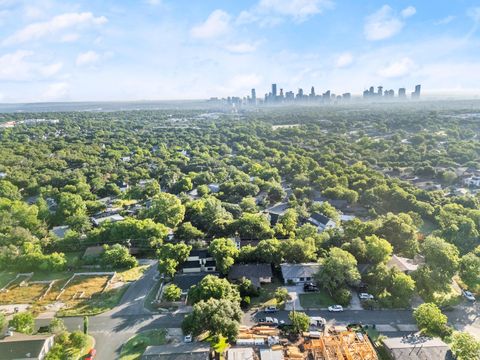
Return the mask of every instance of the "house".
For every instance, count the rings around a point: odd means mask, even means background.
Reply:
[[[284,359],[284,355],[282,350],[262,349],[260,349],[260,360],[282,360]]]
[[[314,277],[314,275],[320,271],[321,267],[320,263],[306,263],[294,264],[284,263],[280,265],[283,278],[285,284],[301,284],[312,281]]]
[[[337,226],[335,222],[326,216],[322,214],[318,213],[312,213],[310,217],[308,218],[307,222],[317,227],[319,233],[320,232],[321,232],[328,229],[332,229],[336,227]]]
[[[58,226],[54,227],[50,230],[53,235],[54,235],[59,239],[64,239],[65,237],[65,235],[70,228],[68,225],[64,225],[66,226]]]
[[[39,360],[43,360],[54,344],[54,335],[31,335],[17,334],[11,337],[7,337],[0,341],[0,358],[3,360],[30,360],[34,359]]]
[[[454,358],[447,344],[438,338],[434,338],[434,339],[421,336],[406,336],[404,337],[389,338],[383,340],[384,346],[387,351],[393,360],[453,360]]]
[[[210,183],[212,184],[208,184],[207,187],[209,188],[210,192],[214,193],[218,193],[220,190],[220,185],[216,183]]]
[[[255,354],[254,349],[250,347],[239,347],[237,348],[231,348],[227,350],[227,354],[226,359],[229,360],[256,360],[257,358]]]
[[[202,272],[204,273],[188,273],[184,274],[180,273],[175,274],[172,283],[179,287],[182,291],[182,295],[186,295],[191,287],[194,285],[198,284],[202,279],[208,275],[210,274],[208,273]],[[214,276],[217,273],[213,273]]]
[[[231,281],[235,281],[239,280],[243,278],[250,280],[255,287],[260,288],[261,283],[271,283],[272,279],[272,269],[270,264],[234,264],[230,269],[228,275],[228,279]]]
[[[177,344],[172,344],[156,346],[148,346],[142,356],[140,360],[209,360],[210,356],[210,347],[204,343],[175,343]]]
[[[473,187],[480,187],[480,176],[472,176],[472,177],[464,179],[464,183],[466,186]]]
[[[182,264],[182,272],[185,273],[215,272],[216,270],[216,264],[212,256],[208,252],[208,250],[195,250],[195,249],[190,252],[189,256],[186,261]]]
[[[124,217],[118,214],[114,214],[112,215],[104,216],[96,218],[91,218],[92,222],[95,226],[99,226],[103,223],[108,221],[111,222],[116,222],[123,221],[124,219]]]
[[[283,203],[278,203],[271,207],[265,210],[265,214],[266,212],[270,218],[270,222],[272,226],[276,225],[276,224],[281,216],[285,214],[286,210],[288,210],[289,206],[290,205],[286,202],[281,202]]]
[[[412,259],[401,257],[397,255],[393,255],[390,260],[386,264],[388,268],[396,268],[400,271],[406,274],[409,274],[417,270],[419,266],[423,265],[425,261],[423,256],[417,255]]]

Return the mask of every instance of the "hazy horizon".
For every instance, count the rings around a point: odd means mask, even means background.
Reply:
[[[15,103],[63,101],[148,101],[188,99],[207,99],[211,97],[247,96],[251,88],[257,88],[257,97],[263,97],[273,82],[286,91],[308,90],[313,85],[318,92],[361,94],[366,87],[383,85],[385,89],[407,88],[407,94],[418,84],[422,84],[422,94],[474,97],[480,95],[479,35],[480,9],[476,1],[438,3],[433,6],[427,2],[391,0],[387,2],[376,0],[364,2],[324,0],[267,0],[188,2],[184,0],[102,1],[93,3],[85,0],[62,2],[58,0],[42,0],[34,3],[22,0],[0,1],[1,48],[0,55],[0,103]]]

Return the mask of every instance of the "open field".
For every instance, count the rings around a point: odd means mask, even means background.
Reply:
[[[17,284],[9,288],[8,292],[0,293],[0,304],[19,304],[32,303],[39,299],[39,298],[47,288],[49,284],[31,284],[27,286],[22,287]]]

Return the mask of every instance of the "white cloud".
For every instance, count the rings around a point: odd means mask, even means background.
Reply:
[[[66,43],[73,42],[77,41],[80,37],[80,34],[76,33],[68,33],[61,36],[60,41]]]
[[[48,86],[42,95],[42,99],[43,101],[47,101],[64,100],[67,96],[69,91],[69,87],[68,83],[64,82],[59,82],[57,83],[53,83]]]
[[[383,68],[379,70],[378,74],[385,78],[397,78],[406,76],[410,74],[415,68],[415,64],[409,57],[404,57],[398,61],[394,62]]]
[[[367,39],[371,41],[376,41],[389,38],[399,33],[403,28],[405,24],[403,20],[404,19],[413,15],[417,12],[414,7],[410,6],[402,10],[401,14],[399,17],[389,5],[385,5],[377,11],[366,18],[364,29],[364,33]]]
[[[19,50],[15,52],[6,54],[0,57],[0,80],[5,81],[29,81],[43,79],[51,77],[58,73],[64,65],[60,62],[49,64],[45,64],[38,62],[33,62],[28,60],[35,54],[31,51]]]
[[[451,23],[456,17],[452,15],[449,15],[444,18],[440,19],[433,24],[437,25],[445,25]]]
[[[353,56],[351,53],[347,52],[346,53],[340,54],[336,60],[335,65],[335,67],[339,68],[343,68],[347,67],[353,63]]]
[[[476,23],[480,23],[480,7],[477,7],[469,9],[467,13],[469,17],[471,17]]]
[[[290,18],[294,21],[299,23],[307,20],[313,16],[321,13],[326,9],[333,7],[333,2],[329,0],[260,0],[260,2],[250,10],[242,11],[239,15],[236,20],[238,24],[245,24],[254,22],[258,22],[263,26],[272,26],[282,22],[284,18]]]
[[[91,65],[99,61],[100,59],[100,55],[94,51],[91,50],[86,52],[78,54],[76,61],[76,65],[79,66],[84,66]]]
[[[244,42],[240,43],[237,43],[228,45],[225,47],[229,52],[242,54],[249,53],[256,51],[257,48],[259,44],[259,42],[251,43]]]
[[[412,6],[408,6],[408,7],[402,10],[401,12],[401,16],[405,18],[411,17],[412,16],[416,14],[416,8]]]
[[[205,22],[198,25],[192,28],[190,32],[191,36],[195,38],[201,39],[205,39],[217,37],[222,35],[228,32],[230,28],[230,24],[231,16],[223,10],[217,9],[211,13]]]
[[[145,0],[146,3],[153,6],[157,6],[161,4],[163,2],[160,0]]]
[[[33,40],[39,39],[50,35],[54,35],[71,28],[75,28],[83,26],[85,27],[104,24],[107,22],[107,18],[103,16],[96,17],[90,12],[84,12],[80,13],[65,13],[54,17],[48,21],[33,23],[18,31],[9,37],[6,38],[3,43],[5,45],[10,45],[27,42]]]

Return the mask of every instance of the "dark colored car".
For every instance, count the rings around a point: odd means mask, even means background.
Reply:
[[[305,292],[314,292],[319,291],[318,287],[313,283],[309,282],[311,283],[305,283],[303,288]]]

